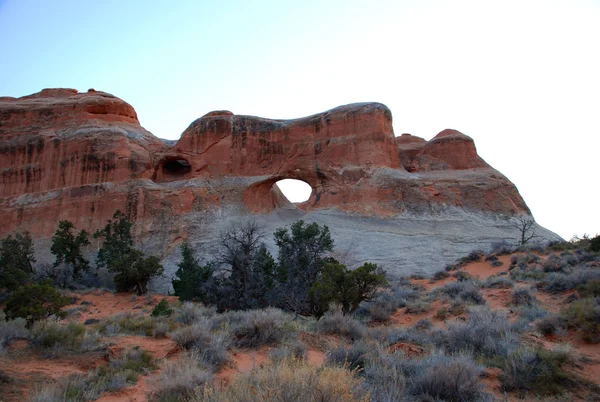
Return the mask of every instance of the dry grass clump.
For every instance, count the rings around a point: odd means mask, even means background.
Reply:
[[[287,359],[273,364],[248,374],[238,376],[229,386],[223,388],[213,387],[207,387],[193,400],[209,402],[262,402],[266,401],[283,402],[291,401],[306,402],[366,402],[371,400],[366,390],[361,386],[362,382],[353,372],[339,367],[316,367],[302,360]]]
[[[254,348],[266,345],[276,345],[294,336],[298,329],[291,315],[275,308],[269,308],[260,310],[237,311],[225,314],[228,321],[228,328],[231,332],[233,336],[235,346],[242,347]]]
[[[192,400],[196,394],[202,391],[206,385],[211,384],[214,379],[214,375],[210,369],[206,367],[201,357],[194,352],[185,354],[175,361],[167,361],[162,368],[160,373],[154,380],[151,386],[152,390],[150,400],[154,402],[176,402]]]
[[[365,325],[348,315],[344,315],[339,307],[340,306],[334,306],[316,323],[317,331],[323,333],[340,335],[354,340],[362,338],[366,335],[367,329]]]
[[[231,344],[231,338],[228,332],[214,332],[210,330],[209,320],[204,319],[203,323],[201,319],[193,325],[181,328],[172,333],[171,337],[177,344],[187,349],[194,351],[195,354],[199,355],[216,370],[217,370],[229,364],[231,360],[228,351]]]
[[[131,312],[125,312],[106,318],[96,325],[100,333],[105,336],[114,336],[124,334],[142,336],[165,337],[166,333],[166,328],[172,329],[173,327],[168,317],[155,317],[139,314],[135,314]]]

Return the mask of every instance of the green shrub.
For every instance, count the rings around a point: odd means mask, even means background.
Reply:
[[[599,298],[591,298],[589,297],[575,301],[561,311],[561,317],[568,327],[581,331],[585,340],[591,343],[596,343],[600,342],[600,302]]]
[[[598,235],[589,240],[589,250],[593,252],[600,252],[600,235]]]
[[[64,317],[65,313],[60,309],[69,304],[69,300],[63,296],[53,287],[46,282],[41,284],[31,284],[19,287],[9,298],[6,303],[5,314],[8,319],[13,319],[19,317],[27,319],[29,328],[36,321],[54,315],[58,317]]]
[[[126,334],[142,336],[149,336],[160,337],[165,334],[164,326],[167,325],[170,330],[173,326],[166,317],[158,316],[159,317],[147,316],[141,314],[137,315],[131,312],[117,314],[106,318],[97,325],[98,331],[105,336],[113,336],[121,334]]]
[[[169,306],[168,302],[166,299],[162,299],[154,308],[151,314],[153,317],[164,316],[169,316],[173,313],[173,309]]]
[[[335,262],[329,262],[324,265],[320,278],[311,286],[309,293],[311,302],[315,305],[316,316],[321,316],[327,309],[331,303],[340,303],[343,314],[347,314],[356,310],[363,301],[372,299],[377,288],[387,284],[387,282],[384,271],[378,268],[376,264],[366,263],[359,267],[353,270],[348,270],[345,265]]]
[[[595,280],[591,280],[581,285],[577,286],[577,290],[582,297],[600,297],[600,279]]]
[[[512,291],[511,295],[512,299],[512,304],[518,306],[529,306],[533,305],[537,303],[536,299],[529,289],[525,288],[517,288]]]
[[[37,321],[33,326],[31,330],[32,340],[34,344],[46,349],[58,349],[68,351],[74,351],[79,349],[83,340],[86,330],[82,324],[72,323],[64,325],[54,321]]]

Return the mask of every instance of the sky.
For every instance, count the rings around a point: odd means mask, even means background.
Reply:
[[[24,96],[53,86],[86,90],[93,88],[111,93],[133,105],[143,126],[159,137],[176,140],[192,121],[210,111],[226,109],[238,114],[277,118],[298,118],[352,102],[378,101],[392,109],[395,134],[410,133],[429,140],[445,128],[454,128],[474,138],[480,156],[514,182],[539,223],[569,240],[573,235],[600,234],[598,163],[600,139],[600,0],[505,0],[501,1],[423,0],[376,0],[198,1],[106,0],[94,2],[77,0],[0,0],[0,96]]]

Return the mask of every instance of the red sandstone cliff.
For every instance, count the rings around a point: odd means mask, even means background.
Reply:
[[[0,237],[17,229],[30,231],[37,236],[51,236],[59,219],[69,219],[91,231],[103,225],[116,209],[127,211],[138,223],[138,234],[159,233],[167,239],[179,236],[178,216],[197,214],[235,204],[249,212],[267,212],[287,203],[274,185],[281,178],[301,179],[313,187],[313,195],[301,208],[309,210],[329,208],[366,215],[389,217],[409,212],[422,213],[450,206],[508,216],[529,211],[514,185],[479,158],[472,139],[454,130],[444,130],[430,141],[408,135],[394,137],[391,112],[384,105],[375,103],[345,105],[316,115],[294,120],[276,120],[236,115],[226,111],[209,113],[192,123],[173,147],[169,147],[140,126],[134,108],[110,94],[91,90],[84,94],[69,89],[50,89],[21,98],[0,98],[0,218],[4,224],[0,230]]]

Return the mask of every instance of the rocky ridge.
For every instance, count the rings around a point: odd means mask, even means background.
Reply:
[[[330,225],[339,251],[349,263],[370,260],[383,265],[393,276],[417,271],[432,272],[476,246],[487,248],[495,242],[516,240],[515,217],[531,213],[514,184],[478,156],[473,139],[455,130],[444,130],[429,141],[407,134],[394,137],[391,110],[379,103],[350,104],[300,119],[278,120],[236,115],[228,111],[211,112],[193,122],[172,146],[142,128],[133,107],[115,96],[94,89],[82,94],[70,89],[47,89],[35,94],[19,98],[0,97],[0,220],[0,237],[17,230],[29,230],[41,245],[48,242],[60,219],[70,219],[77,227],[92,231],[104,225],[117,208],[127,213],[136,223],[136,236],[141,245],[164,258],[168,274],[174,272],[180,242],[187,238],[209,257],[219,231],[243,219],[256,219],[268,233],[299,218]],[[303,180],[313,188],[309,201],[292,205],[274,183],[287,178]],[[559,239],[553,232],[535,227],[542,239]],[[41,261],[51,256],[40,254]]]

